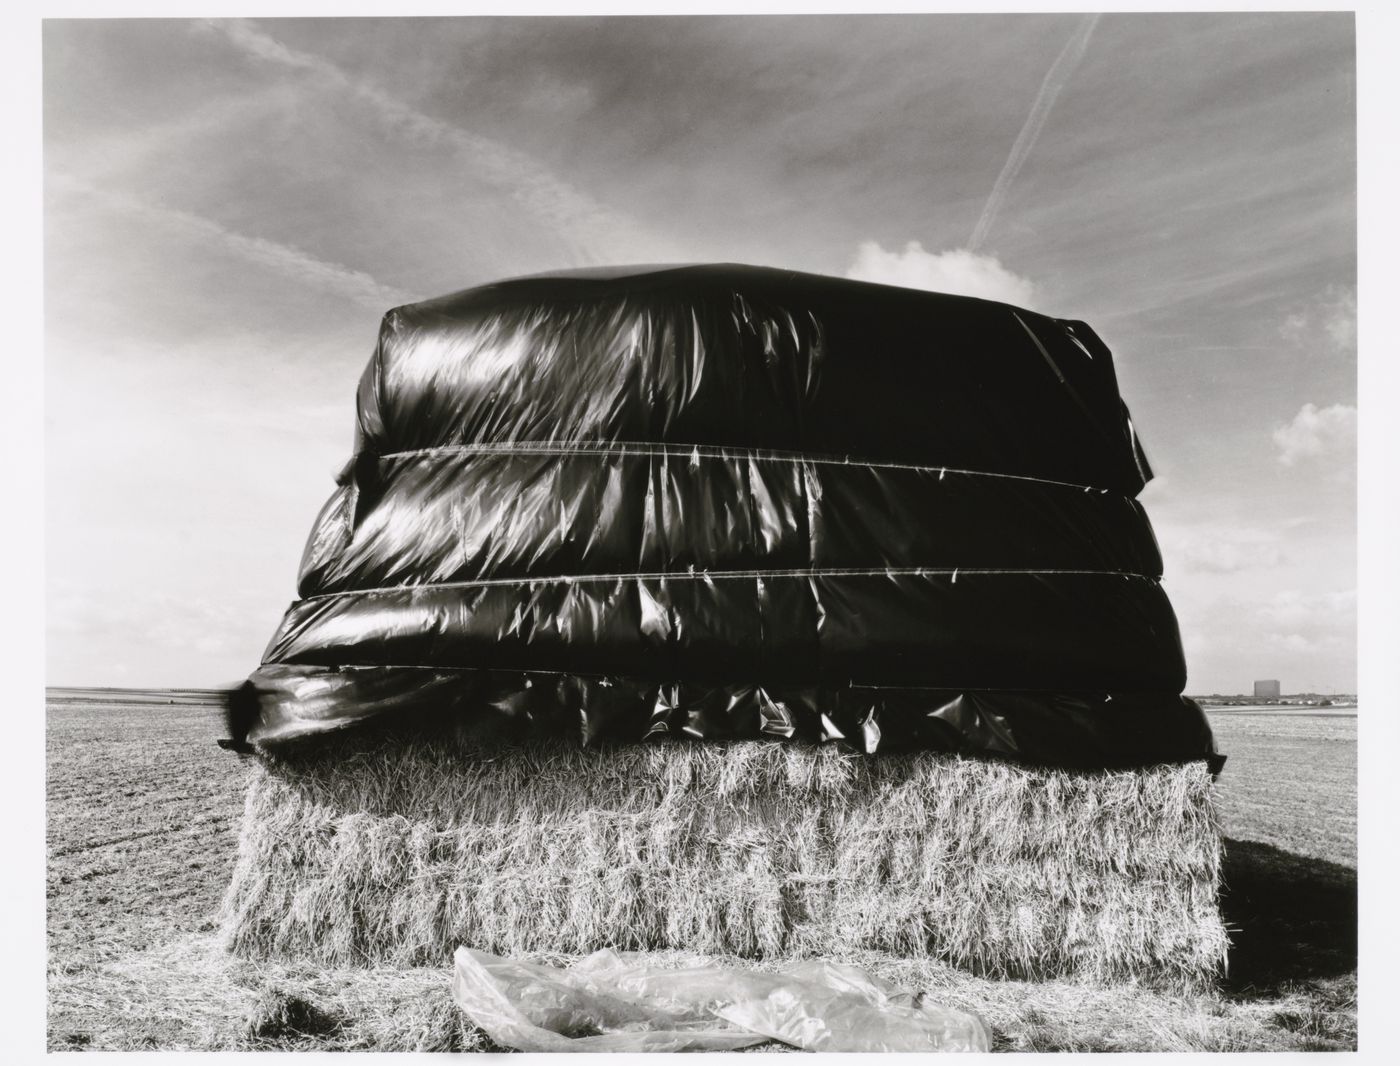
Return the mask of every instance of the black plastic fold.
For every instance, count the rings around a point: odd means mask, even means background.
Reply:
[[[573,738],[583,745],[666,741],[764,739],[843,744],[867,754],[934,750],[1083,769],[1123,768],[1206,759],[1216,771],[1225,761],[1215,753],[1210,727],[1200,707],[1186,697],[1154,692],[1100,692],[1081,693],[957,690],[893,686],[709,686],[702,683],[656,683],[630,677],[597,677],[502,670],[267,665],[255,672],[246,689],[243,726],[234,730],[247,744],[274,747],[312,742],[334,730],[375,725],[442,735],[485,746],[525,742],[543,737]]]
[[[895,561],[906,567],[1108,571],[1160,577],[1161,559],[1146,517],[1137,501],[1101,490],[979,473],[675,447],[598,445],[586,448],[550,446],[478,447],[407,453],[365,461],[316,522],[298,591],[304,596],[413,583],[555,575],[819,568],[885,568]],[[359,520],[349,518],[352,498]]]
[[[271,748],[356,724],[416,730],[428,719],[495,736],[570,735],[587,744],[673,737],[769,737],[843,742],[865,752],[927,747],[1087,768],[1213,757],[1214,747],[1201,710],[1180,697],[1186,675],[1175,618],[1159,583],[1162,558],[1136,496],[1151,473],[1118,389],[1109,351],[1088,327],[991,302],[744,266],[589,271],[504,282],[389,311],[359,387],[357,449],[316,521],[302,561],[298,592],[250,684],[251,701],[233,719],[234,742]]]

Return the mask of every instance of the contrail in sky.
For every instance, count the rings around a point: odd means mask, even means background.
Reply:
[[[110,209],[163,224],[198,241],[216,243],[235,256],[296,282],[336,296],[377,312],[386,308],[416,301],[420,296],[383,284],[370,275],[338,263],[322,260],[294,246],[239,233],[203,216],[173,208],[158,205],[63,174],[51,174],[47,180],[52,187],[96,199]]]
[[[617,248],[620,237],[625,247],[645,249],[655,246],[629,219],[624,219],[552,173],[536,159],[505,144],[425,114],[379,88],[360,81],[327,59],[290,48],[247,20],[208,20],[205,25],[222,31],[234,46],[257,59],[308,72],[330,85],[348,91],[368,105],[384,126],[400,138],[420,144],[449,146],[479,177],[498,187],[566,241],[576,258],[596,262],[599,248]]]
[[[977,252],[985,240],[1011,185],[1017,177],[1039,136],[1058,95],[1081,61],[1100,15],[1092,14],[1084,18],[1047,73],[1036,96],[1029,114],[991,191],[967,246],[970,251]]]
[[[273,84],[258,89],[221,97],[195,107],[176,118],[165,122],[145,124],[136,129],[113,128],[84,137],[80,143],[46,146],[45,157],[55,161],[60,169],[85,175],[90,180],[104,180],[148,162],[151,155],[164,155],[187,150],[192,140],[216,132],[226,135],[231,127],[240,131],[252,123],[266,121],[269,115],[295,104],[297,93],[295,85]]]

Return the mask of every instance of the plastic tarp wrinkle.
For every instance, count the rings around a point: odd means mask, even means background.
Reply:
[[[1057,765],[1110,765],[1217,758],[1203,714],[1183,697],[1186,668],[1150,522],[1135,497],[1152,474],[1119,393],[1110,352],[1087,325],[984,301],[749,266],[606,269],[515,279],[390,310],[358,387],[355,453],[314,523],[299,570],[297,591],[230,725],[235,745],[274,746],[369,722],[409,729],[426,712],[485,733],[556,732],[590,744],[664,737],[836,740],[868,753],[923,746]]]
[[[904,992],[854,966],[824,961],[801,962],[776,973],[711,965],[664,968],[641,953],[597,952],[566,968],[501,958],[463,947],[455,953],[452,987],[455,1003],[498,1044],[527,1052],[617,1052],[726,1051],[774,1040],[813,1052],[883,1052],[990,1051],[990,1031],[983,1019]]]

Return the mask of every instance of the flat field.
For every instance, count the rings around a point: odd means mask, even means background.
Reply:
[[[52,693],[48,709],[48,1045],[51,1050],[493,1050],[482,1034],[464,1022],[450,1000],[446,970],[319,970],[310,966],[254,964],[224,956],[216,943],[214,917],[230,875],[243,803],[244,764],[213,742],[222,732],[219,704],[196,693],[75,693]],[[1210,715],[1228,762],[1218,784],[1227,848],[1222,906],[1234,940],[1228,974],[1214,994],[1176,997],[1128,986],[1103,989],[1058,982],[989,981],[940,966],[874,956],[856,960],[906,987],[980,1013],[993,1025],[997,1050],[1344,1050],[1356,1047],[1356,719],[1354,713],[1283,714],[1221,710]]]
[[[1273,712],[1220,710],[1209,713],[1220,750],[1228,757],[1219,781],[1219,801],[1226,834],[1268,844],[1298,855],[1356,867],[1357,756],[1356,711]]]

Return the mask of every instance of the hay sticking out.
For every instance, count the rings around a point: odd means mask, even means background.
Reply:
[[[928,753],[865,758],[833,749],[756,741],[725,744],[672,743],[598,751],[551,745],[482,753],[444,741],[346,741],[317,755],[253,764],[238,859],[224,909],[224,935],[232,951],[247,958],[305,958],[327,965],[445,966],[459,943],[498,953],[584,953],[604,946],[760,956],[885,952],[948,962],[988,976],[1138,979],[1170,987],[1196,987],[1220,970],[1228,944],[1216,905],[1221,853],[1209,774],[1203,764],[1090,774],[1035,769]]]

